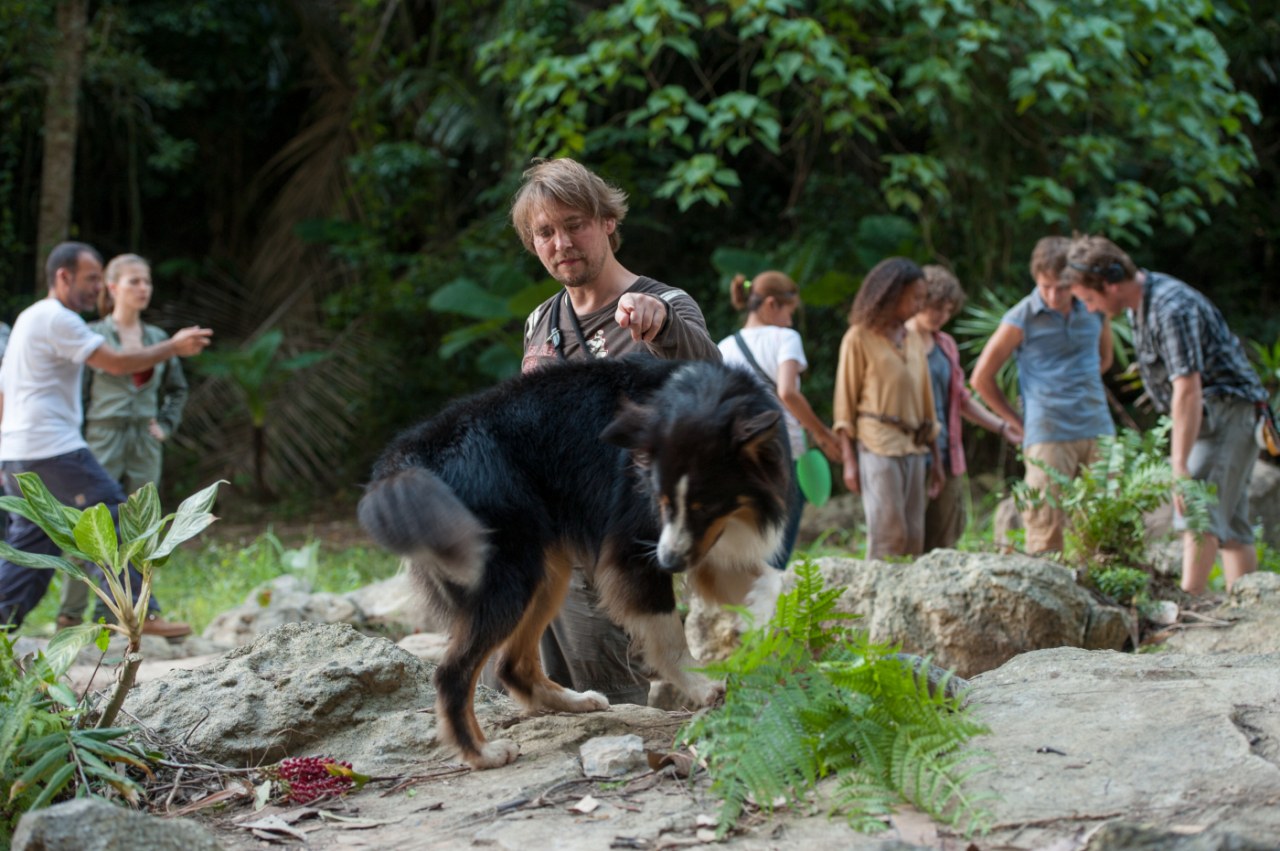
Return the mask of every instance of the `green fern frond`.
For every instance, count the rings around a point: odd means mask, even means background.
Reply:
[[[835,610],[843,589],[826,589],[819,570],[810,560],[797,564],[797,585],[780,599],[776,615],[767,629],[747,631],[740,646],[728,659],[707,667],[727,680],[725,705],[693,720],[680,732],[680,740],[693,744],[707,764],[713,792],[722,798],[719,829],[723,836],[752,799],[767,812],[778,799],[803,806],[818,779],[835,774],[840,780],[834,806],[859,830],[881,829],[894,803],[905,799],[946,823],[981,824],[972,799],[961,788],[972,772],[961,771],[964,742],[985,730],[956,697],[946,697],[945,682],[929,687],[926,660],[921,668],[894,655],[899,648],[872,643],[866,633],[839,625],[849,618]]]

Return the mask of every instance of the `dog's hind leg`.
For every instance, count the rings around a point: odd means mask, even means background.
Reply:
[[[464,761],[477,770],[499,767],[511,763],[519,755],[519,747],[515,742],[507,740],[486,741],[474,712],[474,695],[483,666],[493,649],[493,644],[478,640],[487,633],[475,628],[474,622],[467,620],[454,623],[448,651],[436,671],[435,682],[437,693],[436,713],[442,739],[456,745]]]
[[[546,553],[543,577],[518,626],[504,646],[498,665],[498,675],[512,696],[530,712],[547,711],[586,712],[608,709],[608,699],[601,693],[594,691],[579,692],[562,686],[548,678],[543,668],[539,646],[542,635],[563,604],[569,584],[573,563],[566,553],[557,550]]]

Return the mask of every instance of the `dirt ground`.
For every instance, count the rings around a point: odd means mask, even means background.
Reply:
[[[710,795],[705,778],[690,780],[676,776],[674,766],[655,771],[640,768],[615,781],[583,778],[577,759],[577,744],[587,735],[640,734],[651,753],[666,753],[686,715],[636,707],[618,707],[593,716],[546,716],[516,720],[504,734],[518,740],[523,754],[512,766],[478,773],[448,760],[425,762],[403,776],[376,780],[357,793],[313,807],[267,807],[255,813],[246,796],[222,812],[206,811],[193,815],[233,851],[289,846],[328,851],[335,849],[452,849],[492,847],[522,851],[537,849],[671,849],[717,843],[714,827],[718,801]],[[738,849],[794,849],[810,842],[846,849],[877,849],[885,839],[931,848],[963,850],[968,845],[958,837],[940,834],[933,822],[905,807],[885,832],[874,837],[856,833],[840,820],[830,820],[821,813],[782,812],[750,815],[720,843]]]

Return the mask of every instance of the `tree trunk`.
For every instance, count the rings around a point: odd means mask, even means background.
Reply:
[[[74,183],[76,142],[78,122],[78,101],[87,29],[87,0],[59,0],[56,13],[59,38],[56,43],[47,90],[43,123],[43,156],[37,246],[36,296],[43,296],[47,290],[43,265],[48,253],[54,246],[68,237]]]

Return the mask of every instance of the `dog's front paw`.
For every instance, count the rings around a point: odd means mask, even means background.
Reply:
[[[508,740],[489,741],[482,745],[478,754],[466,759],[474,770],[483,770],[501,767],[513,762],[519,756],[519,747],[516,742]]]
[[[724,682],[712,680],[701,677],[691,679],[684,690],[690,699],[697,705],[701,707],[709,707],[717,705],[723,702],[726,689]]]
[[[565,711],[580,712],[587,712],[607,710],[610,705],[608,698],[604,695],[596,691],[577,692],[566,690],[566,696],[570,698],[571,703]]]
[[[592,710],[596,711],[600,711],[608,709],[610,705],[609,699],[601,693],[594,691],[589,691],[584,693],[584,697],[588,698],[590,702]]]

